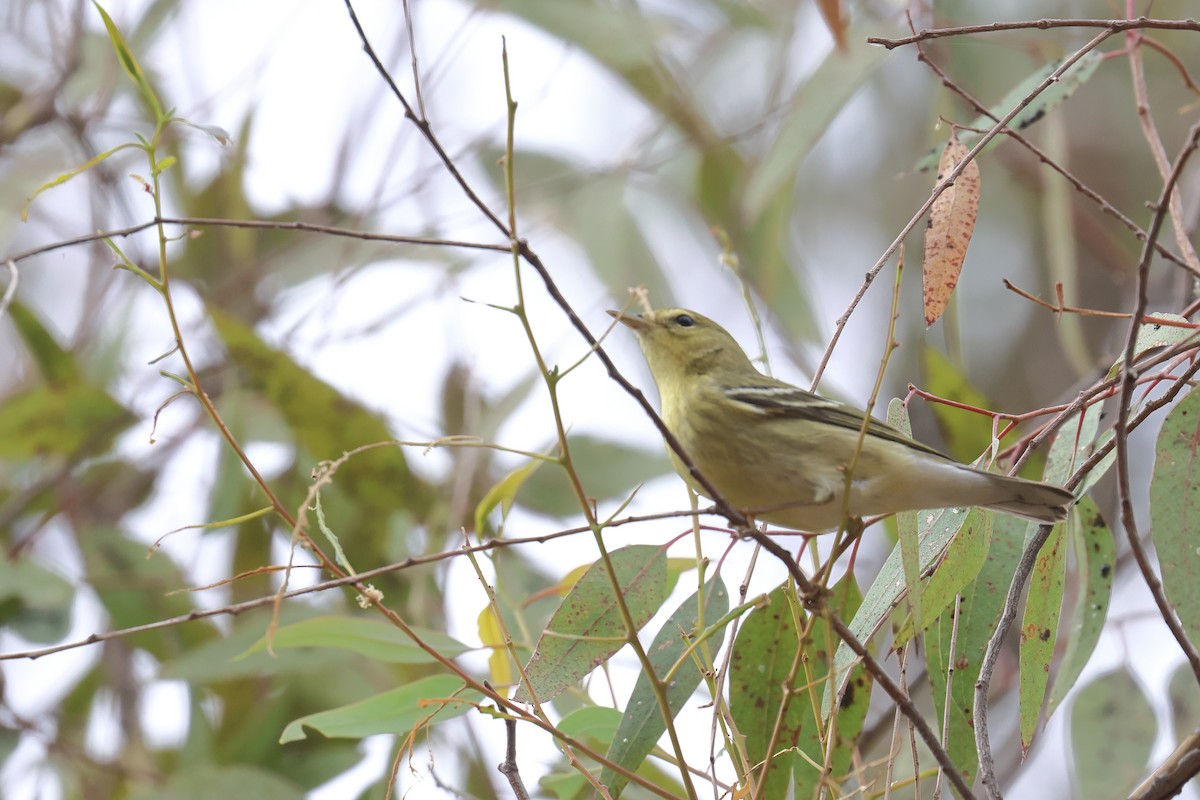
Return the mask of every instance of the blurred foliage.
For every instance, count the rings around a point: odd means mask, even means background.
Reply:
[[[492,796],[509,791],[493,768],[504,741],[497,710],[476,683],[525,672],[551,690],[559,730],[619,766],[522,751],[526,782],[560,798],[587,797],[602,777],[633,798],[712,791],[671,765],[677,732],[693,767],[706,771],[711,729],[727,786],[764,784],[765,798],[870,792],[923,770],[888,742],[894,718],[846,646],[774,576],[742,577],[723,565],[730,540],[711,533],[693,586],[663,545],[686,525],[678,520],[613,526],[593,538],[588,520],[665,511],[641,500],[668,465],[648,426],[587,360],[578,371],[545,376],[509,314],[471,327],[459,296],[502,307],[515,301],[507,252],[362,239],[288,227],[291,223],[507,246],[467,201],[372,72],[341,8],[296,10],[297,51],[331,69],[259,97],[287,51],[246,21],[185,0],[105,4],[12,0],[0,23],[0,250],[20,284],[0,317],[0,611],[5,654],[145,625],[145,629],[87,644],[68,669],[46,654],[47,671],[3,668],[0,738],[6,797],[43,783],[64,798],[300,798],[363,761],[358,740],[381,732],[390,744],[359,796]],[[928,195],[934,177],[912,168],[957,125],[988,126],[907,49],[866,45],[865,36],[904,36],[903,4],[796,0],[629,3],[600,0],[501,0],[415,5],[415,40],[431,127],[476,193],[502,218],[506,168],[513,167],[520,229],[588,324],[640,284],[655,305],[690,304],[734,324],[745,286],[786,369],[810,367],[867,271]],[[981,161],[981,206],[962,274],[942,321],[926,332],[914,270],[906,272],[889,387],[899,395],[911,375],[941,401],[1017,413],[1066,401],[1119,363],[1127,321],[1049,312],[1002,288],[1002,276],[1032,294],[1098,310],[1128,310],[1139,240],[1082,193],[1047,191],[1060,178],[1027,150],[1001,138]],[[1029,526],[952,510],[919,519],[922,619],[907,619],[899,550],[884,562],[882,535],[862,544],[880,575],[842,576],[827,601],[882,660],[888,641],[920,640],[907,659],[908,679],[963,775],[977,775],[972,690]],[[1047,712],[1069,708],[1076,783],[1088,795],[1137,783],[1158,732],[1147,694],[1127,664],[1098,676],[1084,667],[1119,620],[1107,614],[1118,563],[1104,482],[1063,530],[1025,634],[1047,632],[1030,678],[1001,663],[994,699],[1023,694],[1023,743],[1041,748]],[[1123,37],[1114,38],[1019,120],[1024,134],[1140,226],[1162,185],[1139,129]],[[1168,599],[1190,634],[1197,632],[1192,464],[1196,451],[1195,393],[1175,407],[1144,477]],[[1061,27],[928,40],[922,52],[982,103],[1002,112],[1094,32]],[[1200,62],[1200,33],[1158,30],[1142,53],[1151,109],[1170,158],[1196,116],[1196,92],[1178,68]],[[290,524],[297,515],[311,534],[313,471],[355,449],[320,488],[324,519],[359,572],[394,567],[352,586],[273,603],[286,563],[292,589],[336,576]],[[831,361],[827,389],[864,397],[882,349],[883,289],[875,288],[855,314]],[[979,458],[1006,421],[936,401],[922,435],[964,461]],[[565,370],[587,351],[522,266],[523,312],[550,368]],[[1059,482],[1113,436],[1097,405],[1066,422],[1046,467]],[[537,72],[538,90],[519,84],[515,151],[506,154],[498,65],[500,32],[514,61]],[[1148,282],[1149,306],[1185,323],[1193,276],[1159,258]],[[994,21],[994,4],[968,0],[912,8],[917,28]],[[1196,675],[1180,669],[1168,688],[1178,740],[1195,728]],[[155,200],[168,216],[195,220],[68,246],[73,237],[153,222]],[[1134,353],[1147,359],[1190,334],[1144,327]],[[198,78],[249,47],[255,66],[216,86]],[[1005,7],[1011,18],[1069,16],[1078,4],[1021,2]],[[264,175],[263,164],[297,138],[308,144],[284,176]],[[407,93],[407,43],[384,58]],[[400,16],[366,21],[372,40],[405,24]],[[1191,14],[1180,0],[1153,5],[1160,19]],[[645,663],[622,645],[644,625]],[[625,709],[622,673],[631,663],[640,676]],[[254,220],[279,226],[223,227],[212,220]],[[354,64],[346,79],[325,58]],[[1184,207],[1197,208],[1191,172]],[[1024,467],[1038,475],[1044,447]],[[610,546],[616,577],[597,552]]]

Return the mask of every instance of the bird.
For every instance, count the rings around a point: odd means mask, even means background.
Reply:
[[[877,419],[869,419],[860,449],[860,432],[866,415],[858,409],[760,373],[732,335],[714,321],[692,310],[664,308],[636,315],[611,310],[607,313],[634,332],[660,394],[661,419],[693,464],[726,503],[752,519],[803,532],[820,533],[840,528],[846,520],[913,510],[977,506],[997,510],[1042,523],[1064,521],[1075,496],[1055,485],[989,472],[960,463]],[[671,446],[666,447],[673,466],[695,492],[708,498],[708,492]],[[853,462],[848,505],[844,502],[847,472]]]

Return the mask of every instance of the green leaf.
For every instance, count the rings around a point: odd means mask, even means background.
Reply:
[[[622,173],[598,173],[549,153],[521,150],[513,155],[515,192],[520,210],[527,217],[544,219],[579,245],[585,252],[596,274],[614,297],[625,297],[630,286],[644,285],[655,305],[667,304],[672,295],[670,286],[631,206],[638,198],[631,190],[629,175]],[[485,172],[498,190],[505,186],[501,167],[505,153],[498,148],[484,147],[478,157]]]
[[[899,538],[898,542],[905,579],[904,584],[909,590],[906,594],[911,617],[915,625],[922,629],[922,596],[923,588],[921,580],[920,547],[917,518],[916,510],[897,513],[896,520]],[[888,402],[887,422],[907,436],[911,438],[912,432],[907,410],[902,400],[894,398]]]
[[[1074,757],[1077,794],[1084,798],[1124,797],[1134,788],[1144,772],[1158,733],[1154,711],[1140,685],[1127,670],[1118,670],[1101,676],[1080,690],[1071,707],[1071,747]]]
[[[329,615],[311,618],[279,628],[270,643],[273,650],[280,650],[294,648],[332,648],[350,651],[374,660],[390,663],[416,664],[434,662],[434,658],[418,646],[399,629],[382,619]],[[440,631],[414,627],[414,632],[442,655],[453,658],[469,650],[468,646]],[[264,635],[242,655],[266,651],[268,647],[268,637]]]
[[[1168,682],[1167,693],[1175,741],[1180,742],[1200,728],[1200,689],[1197,685],[1196,677],[1189,662],[1183,661],[1173,672]]]
[[[993,531],[986,559],[974,581],[963,589],[957,621],[953,614],[942,614],[925,634],[932,694],[939,724],[945,719],[947,726],[946,747],[951,759],[968,783],[973,782],[978,762],[974,739],[974,687],[989,640],[995,630],[1012,577],[1023,551],[1023,535],[1028,523],[1006,514],[994,515]],[[949,712],[945,709],[947,678],[952,675]],[[952,638],[955,643],[954,652],[949,651]]]
[[[526,668],[526,675],[540,702],[547,702],[581,679],[619,650],[636,631],[627,631],[618,606],[612,583],[603,560],[598,560],[574,585],[540,637],[535,651]],[[632,545],[610,552],[618,586],[638,630],[655,614],[667,596],[667,560],[663,548],[647,545]],[[517,702],[531,702],[528,686],[524,681],[512,698]]]
[[[1029,127],[1066,100],[1077,89],[1089,80],[1103,59],[1102,52],[1094,50],[1084,55],[1019,112],[1007,125],[1019,132]],[[1044,66],[1030,75],[1014,88],[998,103],[987,109],[997,119],[1001,119],[1033,92],[1042,82],[1062,65],[1061,59]],[[991,116],[979,115],[960,130],[960,141],[970,149],[982,138],[983,133],[995,126],[995,121]],[[924,171],[937,166],[940,147],[932,151],[914,166],[914,171]],[[987,152],[1006,137],[996,135],[979,155]]]
[[[6,311],[44,379],[50,385],[74,385],[82,378],[73,354],[63,348],[41,321],[27,306],[18,301],[13,301]]]
[[[61,640],[69,631],[75,593],[73,587],[64,578],[29,559],[16,560],[0,559],[0,627],[9,628],[31,642],[43,644]]]
[[[1027,752],[1036,731],[1046,693],[1051,661],[1053,660],[1064,591],[1066,562],[1066,526],[1061,523],[1055,525],[1051,534],[1040,551],[1032,573],[1021,630],[1020,647],[1020,729],[1022,754]]]
[[[285,676],[315,674],[325,670],[332,672],[343,669],[358,657],[349,651],[328,649],[300,651],[279,650],[274,656],[261,649],[249,652],[262,637],[262,633],[271,622],[272,612],[268,609],[240,615],[227,635],[212,635],[206,640],[163,662],[159,674],[161,678],[185,681],[207,686],[249,678],[258,679],[275,675]],[[281,618],[286,625],[312,615],[313,611],[298,604],[285,604],[281,610]]]
[[[600,706],[586,706],[575,710],[564,716],[558,725],[558,730],[564,734],[576,738],[586,736],[598,740],[605,745],[611,743],[621,721],[621,712],[616,709]],[[615,792],[610,785],[610,791]]]
[[[800,641],[795,613],[803,614],[789,603],[786,584],[769,593],[769,605],[752,612],[745,617],[734,643],[729,675],[729,697],[730,711],[740,733],[745,736],[745,746],[756,784],[766,784],[759,796],[770,798],[783,798],[789,783],[796,754],[789,750],[799,743],[806,717],[804,702],[784,689],[806,683],[798,664]],[[764,777],[762,767],[769,748],[772,756],[769,772]]]
[[[657,702],[647,675],[643,672],[639,676],[614,735],[606,757],[619,766],[634,772],[651,751],[666,729],[662,711]],[[699,626],[698,611],[699,595],[698,591],[683,601],[661,628],[647,652],[655,673],[661,680],[683,655],[688,645],[684,637],[695,638]],[[672,720],[694,692],[703,677],[689,655],[689,662],[680,666],[666,688],[668,704]],[[705,584],[704,623],[709,626],[728,612],[728,594],[720,577],[714,577]],[[613,798],[618,797],[627,782],[624,776],[605,766],[599,780],[608,787]],[[724,633],[722,628],[707,641],[707,652],[715,652],[720,648]]]
[[[1068,520],[1075,552],[1078,576],[1074,584],[1076,589],[1070,626],[1067,633],[1067,649],[1055,676],[1047,704],[1046,716],[1050,716],[1072,688],[1095,648],[1103,629],[1112,593],[1116,559],[1113,535],[1093,501],[1085,496],[1081,500]]]
[[[1183,326],[1164,325],[1160,323],[1145,323],[1139,326],[1135,341],[1134,356],[1136,361],[1138,356],[1158,347],[1168,347],[1182,343],[1197,336],[1197,332],[1190,320],[1177,314],[1161,312],[1153,312],[1151,316],[1183,323]],[[1124,363],[1124,354],[1123,352],[1107,373],[1106,379],[1111,380],[1119,374]]]
[[[895,635],[893,648],[897,648],[952,608],[958,594],[975,579],[985,564],[992,537],[992,528],[996,513],[979,508],[971,508],[960,530],[950,543],[944,556],[931,575],[924,582],[924,625],[915,620],[908,620]]]
[[[304,716],[289,723],[281,735],[279,742],[283,744],[307,738],[306,727],[328,738],[360,738],[383,733],[406,734],[431,723],[434,716],[441,720],[463,714],[471,708],[467,701],[473,694],[460,692],[464,685],[460,678],[450,675],[439,675],[422,679],[352,704]]]
[[[652,452],[598,439],[590,436],[570,436],[569,443],[573,465],[589,498],[601,501],[617,498],[624,499],[638,484],[672,471],[664,451]],[[563,468],[536,470],[526,480],[517,501],[524,507],[550,516],[563,517],[581,513],[577,499]]]
[[[820,786],[828,786],[830,778],[836,783],[842,783],[854,769],[855,748],[869,709],[873,680],[861,664],[853,669],[838,702],[836,713],[822,731],[822,708],[814,699],[817,692],[806,692],[794,701],[804,709],[805,719],[798,746],[803,755],[793,760],[794,798],[816,797]],[[803,682],[815,685],[831,682],[834,655],[840,639],[823,618],[816,617],[803,641],[806,665]],[[828,602],[829,609],[843,620],[854,614],[863,599],[853,575],[849,574],[841,579],[831,590]],[[825,765],[828,760],[828,775],[812,764]],[[829,748],[830,726],[833,730],[834,744]]]
[[[864,645],[872,640],[905,593],[905,581],[899,543],[888,557],[849,625],[851,630]],[[921,570],[927,569],[943,551],[964,524],[968,513],[968,509],[938,509],[919,513],[920,557]],[[835,658],[837,680],[832,685],[840,692],[844,687],[858,656],[843,642],[838,648]],[[823,715],[828,716],[834,695],[827,691],[824,696]]]
[[[1197,448],[1200,443],[1200,391],[1193,390],[1172,408],[1161,428],[1155,448],[1155,462],[1150,485],[1151,532],[1161,569],[1164,591],[1192,642],[1200,642],[1200,582],[1195,577],[1200,574],[1200,555],[1195,544],[1200,538],[1200,474],[1197,470]]]
[[[134,418],[103,389],[85,384],[71,386],[38,387],[5,400],[4,413],[0,415],[0,458],[25,459],[48,454],[67,456],[87,453],[98,454],[107,452],[115,438]]]
[[[133,53],[113,20],[100,4],[93,0],[93,4],[101,15],[110,40],[123,69],[138,88],[143,97],[154,112],[157,120],[163,117],[161,103],[152,89]]]
[[[475,522],[475,531],[481,534],[488,529],[487,518],[497,506],[501,506],[501,524],[497,529],[497,536],[503,533],[503,522],[507,517],[518,492],[527,479],[546,462],[541,459],[530,459],[527,463],[512,470],[489,490],[476,506],[474,518]]]

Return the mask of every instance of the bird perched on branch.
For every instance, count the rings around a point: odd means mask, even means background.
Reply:
[[[753,518],[780,526],[814,533],[837,529],[845,515],[860,517],[921,509],[979,506],[1046,523],[1064,520],[1074,495],[1064,489],[1044,483],[986,472],[957,462],[880,421],[870,419],[859,447],[864,412],[761,374],[728,331],[706,317],[687,309],[669,308],[634,316],[615,311],[607,312],[635,332],[660,394],[662,419],[700,473],[729,504]],[[674,467],[696,492],[708,495],[677,454],[667,447]],[[847,473],[853,460],[848,509],[843,501]]]

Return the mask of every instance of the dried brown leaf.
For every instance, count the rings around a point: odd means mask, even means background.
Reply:
[[[930,210],[930,219],[925,238],[923,272],[923,303],[926,325],[931,326],[940,318],[958,282],[967,250],[977,219],[981,185],[978,165],[972,160],[960,173],[953,184],[938,197]],[[939,161],[938,181],[955,169],[969,151],[953,133]]]

